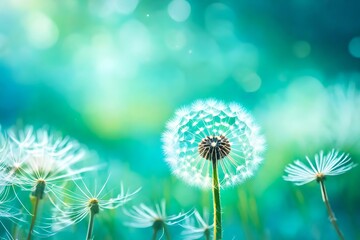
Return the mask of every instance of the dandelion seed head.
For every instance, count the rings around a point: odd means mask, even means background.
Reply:
[[[155,231],[157,231],[161,230],[164,226],[163,220],[161,219],[155,219],[153,224],[152,226]]]
[[[156,204],[153,208],[148,206],[144,204],[140,204],[139,206],[133,206],[130,210],[124,209],[124,213],[132,220],[125,223],[126,225],[137,228],[145,228],[152,227],[156,230],[162,229],[166,225],[175,225],[182,221],[187,217],[187,213],[180,213],[176,215],[167,215],[166,210],[166,205],[163,199],[160,204]]]
[[[33,191],[31,195],[34,197],[36,197],[40,199],[43,199],[44,194],[45,190],[46,183],[44,179],[40,178],[36,181],[35,188],[35,190]]]
[[[232,186],[240,183],[251,176],[263,159],[262,156],[265,146],[265,141],[258,126],[254,122],[250,114],[242,107],[236,103],[226,104],[220,101],[213,99],[206,100],[197,100],[192,105],[183,107],[176,111],[174,117],[167,123],[165,132],[162,137],[163,147],[167,162],[170,166],[173,173],[187,183],[204,188],[209,188],[212,186],[211,177],[212,172],[211,163],[215,160],[219,166],[219,176],[221,187]]]
[[[212,234],[213,224],[209,224],[209,212],[205,210],[203,214],[203,216],[201,216],[199,212],[195,209],[193,213],[190,217],[186,218],[184,223],[179,224],[183,229],[182,233],[181,231],[181,236],[182,234],[184,240],[206,239],[210,239]]]
[[[317,182],[319,182],[325,179],[325,177],[324,173],[316,173],[315,177]]]
[[[88,207],[89,207],[91,213],[94,214],[98,214],[100,211],[99,202],[97,198],[91,198],[89,201]],[[111,201],[111,200],[112,199],[108,200]]]
[[[213,161],[217,161],[222,159],[228,155],[231,151],[231,146],[229,141],[225,136],[221,135],[219,136],[206,136],[208,137],[202,139],[198,146],[198,151],[201,157],[202,157],[207,160]]]
[[[106,187],[109,179],[108,177],[98,190],[95,183],[95,187],[91,187],[81,179],[74,181],[75,186],[75,190],[63,189],[57,189],[55,193],[67,199],[67,201],[58,198],[57,200],[60,204],[53,208],[53,217],[49,227],[54,231],[59,231],[69,226],[80,222],[90,214],[100,214],[103,210],[116,209],[132,199],[141,190],[139,189],[132,192],[125,191],[123,186],[121,185],[119,192],[115,197],[111,197],[112,194],[106,190]]]
[[[4,177],[6,185],[14,185],[19,187],[23,190],[31,192],[31,197],[36,198],[43,199],[46,194],[49,198],[56,198],[54,192],[58,189],[63,189],[64,184],[69,181],[79,178],[79,174],[93,170],[96,166],[80,167],[80,162],[86,159],[86,148],[74,140],[67,136],[63,137],[58,133],[49,131],[49,129],[45,127],[38,129],[34,129],[31,125],[22,129],[18,129],[14,127],[6,131],[5,139],[7,152],[1,163],[2,166],[8,174]],[[48,194],[54,195],[52,197]]]
[[[285,168],[287,175],[283,177],[285,181],[290,181],[297,185],[302,185],[311,182],[315,180],[319,182],[325,180],[327,176],[334,176],[342,174],[357,166],[357,164],[353,163],[350,158],[348,154],[341,153],[333,148],[330,152],[325,155],[323,151],[315,155],[313,160],[308,157],[306,157],[308,165],[298,160],[296,160]]]

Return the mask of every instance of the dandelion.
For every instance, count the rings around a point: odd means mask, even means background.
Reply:
[[[106,192],[105,189],[109,179],[108,177],[107,179],[100,189],[94,188],[93,192],[81,178],[80,183],[74,182],[76,186],[76,190],[72,191],[65,189],[57,193],[68,199],[69,203],[62,200],[63,208],[58,207],[54,209],[54,220],[57,222],[51,226],[53,230],[57,231],[71,225],[78,223],[88,216],[89,216],[89,221],[86,239],[93,239],[92,236],[95,216],[105,209],[116,209],[132,199],[134,196],[140,189],[138,189],[133,192],[125,191],[122,184],[118,194],[114,197],[112,197],[110,192]]]
[[[124,210],[125,214],[130,217],[134,221],[126,223],[129,226],[139,228],[145,228],[152,227],[153,231],[152,240],[156,240],[158,232],[163,231],[163,235],[167,238],[165,239],[170,240],[170,234],[167,227],[173,225],[177,224],[187,217],[187,213],[180,213],[176,215],[166,215],[166,205],[164,199],[160,204],[156,204],[154,209],[149,207],[144,204],[140,204],[139,206],[133,206],[131,210],[129,211]]]
[[[214,239],[222,239],[221,216],[220,193],[220,187],[233,186],[242,182],[251,176],[258,166],[262,161],[262,153],[264,149],[264,138],[260,133],[259,128],[254,122],[251,116],[239,105],[235,103],[225,104],[219,101],[211,99],[197,101],[190,106],[181,108],[175,113],[175,117],[167,124],[166,130],[162,138],[167,162],[175,175],[182,179],[189,184],[205,188],[212,188],[213,192],[214,218]]]
[[[213,228],[213,224],[209,225],[209,214],[206,210],[204,213],[204,217],[201,216],[199,212],[196,209],[193,214],[194,218],[190,217],[185,219],[185,223],[180,225],[185,229],[182,231],[182,235],[183,235],[185,240],[193,240],[198,239],[205,238],[205,240],[210,240],[211,236],[211,229]]]
[[[342,232],[341,232],[334,214],[331,208],[324,183],[327,176],[334,176],[342,174],[348,171],[356,166],[351,160],[348,154],[343,153],[341,154],[333,148],[332,151],[325,155],[322,150],[319,155],[317,153],[315,156],[315,165],[306,155],[306,159],[309,165],[308,166],[298,160],[296,160],[293,164],[289,164],[285,169],[285,172],[289,175],[284,176],[284,180],[294,182],[295,185],[303,185],[307,183],[311,182],[315,180],[319,183],[323,201],[325,203],[330,220],[338,235],[340,239],[344,239]]]
[[[45,128],[40,129],[35,132],[32,127],[28,127],[21,131],[10,130],[8,133],[9,139],[9,153],[6,162],[7,167],[11,169],[13,178],[13,184],[26,191],[31,191],[30,199],[33,206],[32,218],[27,239],[30,240],[32,235],[35,224],[37,218],[38,206],[41,200],[47,195],[52,203],[56,197],[55,191],[62,188],[67,181],[78,178],[80,173],[93,170],[94,166],[75,169],[76,164],[83,160],[86,152],[82,146],[68,137],[62,137],[50,132]],[[54,194],[52,198],[50,194]]]

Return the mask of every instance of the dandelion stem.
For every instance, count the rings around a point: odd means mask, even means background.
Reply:
[[[171,240],[170,234],[166,225],[165,223],[163,226],[164,234],[165,234],[165,238],[168,240]]]
[[[38,207],[40,199],[39,197],[35,197],[34,209],[33,211],[32,218],[29,231],[28,233],[27,240],[31,240],[32,232],[33,232],[33,228],[34,228],[37,215]]]
[[[154,228],[153,235],[152,236],[152,240],[156,240],[156,238],[158,230]]]
[[[205,240],[210,240],[210,230],[208,229],[206,230],[205,231],[205,235],[204,233],[205,237]]]
[[[32,200],[35,198],[34,208],[32,216],[32,218],[28,235],[27,240],[31,240],[31,238],[34,226],[35,226],[35,222],[37,217],[38,207],[40,200],[43,199],[44,194],[46,185],[45,181],[42,179],[38,179],[36,185],[35,184],[35,189],[31,194],[30,199]]]
[[[171,240],[170,234],[167,227],[165,223],[160,220],[156,220],[154,223],[153,227],[154,231],[153,230],[152,240],[156,240],[157,234],[161,228],[163,231],[164,236],[165,234],[165,239],[170,240]]]
[[[340,230],[339,226],[338,226],[336,218],[331,208],[327,194],[324,182],[324,179],[320,179],[322,180],[319,180],[321,192],[322,194],[322,198],[326,206],[330,221],[335,229],[338,235],[339,239],[343,240],[345,239],[341,231]]]
[[[218,176],[217,161],[215,160],[212,161],[213,171],[213,177],[212,175],[213,184],[212,188],[213,192],[213,196],[214,216],[214,240],[221,240],[222,238],[222,232],[221,213],[220,194],[220,188]]]
[[[88,228],[87,235],[86,239],[89,240],[93,239],[92,238],[92,234],[93,230],[94,222],[95,215],[99,213],[100,212],[100,208],[98,199],[96,198],[90,198],[88,206],[90,211],[90,215]]]
[[[89,240],[93,239],[92,238],[92,235],[94,223],[95,213],[91,212],[90,213],[89,223],[88,226],[87,235],[86,239]]]

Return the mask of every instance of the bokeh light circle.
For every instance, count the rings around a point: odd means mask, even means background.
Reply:
[[[360,58],[360,36],[352,38],[350,42],[349,43],[348,48],[351,55],[356,58]]]
[[[311,45],[306,41],[297,41],[293,44],[292,48],[294,55],[299,58],[304,58],[308,56],[311,52]]]
[[[169,15],[174,21],[179,22],[183,22],[187,20],[190,15],[191,11],[191,8],[190,3],[184,0],[174,0],[169,3],[168,8],[167,10]]]
[[[35,12],[26,17],[24,23],[27,34],[27,37],[30,44],[39,49],[46,49],[53,46],[57,42],[59,35],[59,31],[57,26],[52,19],[43,13],[39,12]]]

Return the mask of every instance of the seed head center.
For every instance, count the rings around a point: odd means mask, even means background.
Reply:
[[[227,156],[230,152],[231,150],[231,146],[229,140],[223,135],[219,135],[221,136],[208,136],[202,139],[198,146],[198,151],[201,157],[202,157],[207,160],[214,161],[220,160]]]
[[[88,207],[90,208],[90,212],[94,215],[98,213],[99,213],[100,209],[99,202],[97,198],[91,198],[88,203]]]
[[[324,180],[325,178],[325,174],[321,173],[316,173],[316,181],[319,182]]]
[[[44,179],[40,178],[39,177],[36,182],[34,191],[32,191],[31,196],[41,199],[43,199],[43,198],[45,191],[46,183]]]

